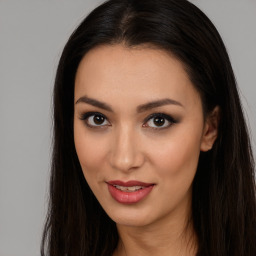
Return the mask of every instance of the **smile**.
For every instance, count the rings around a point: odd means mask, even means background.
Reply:
[[[146,187],[138,186],[134,186],[128,187],[116,185],[113,185],[114,187],[122,191],[128,192],[132,192],[137,191],[144,188]]]
[[[118,202],[124,204],[132,204],[137,203],[145,198],[152,190],[155,184],[145,183],[137,181],[130,181],[126,182],[118,181],[110,181],[108,182],[107,183],[109,192],[113,199],[114,199]]]

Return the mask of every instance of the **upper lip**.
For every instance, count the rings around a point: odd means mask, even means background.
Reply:
[[[114,185],[122,186],[126,187],[139,186],[146,187],[154,185],[153,183],[147,183],[134,180],[128,181],[126,182],[118,180],[113,180],[111,181],[107,181],[107,184]]]

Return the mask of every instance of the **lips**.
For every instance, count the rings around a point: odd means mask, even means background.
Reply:
[[[155,184],[150,183],[146,183],[138,181],[131,181],[125,182],[119,180],[115,180],[115,181],[107,181],[108,189],[112,197],[118,202],[124,204],[130,204],[137,203],[142,200],[150,193],[153,188]]]
[[[132,181],[134,180],[126,182],[124,182],[119,180],[115,180],[113,181],[108,181],[107,183],[111,185],[116,185],[129,187],[134,186],[140,186],[147,187],[155,184],[150,183],[146,183],[138,181]]]

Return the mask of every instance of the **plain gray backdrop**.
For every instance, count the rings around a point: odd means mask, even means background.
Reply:
[[[62,49],[72,31],[91,10],[104,1],[94,0],[0,0],[0,256],[39,256],[40,243],[43,224],[47,207],[48,186],[51,145],[51,96],[55,72]],[[253,139],[254,154],[255,154],[256,122],[256,23],[256,0],[190,0],[204,11],[217,27],[227,47],[238,83],[242,101],[244,106],[246,117],[249,121]]]

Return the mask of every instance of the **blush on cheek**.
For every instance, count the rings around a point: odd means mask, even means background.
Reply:
[[[191,179],[192,176],[194,176],[197,168],[200,150],[195,150],[194,144],[195,143],[189,142],[185,143],[173,143],[167,148],[160,151],[157,157],[159,163],[161,163],[160,169],[166,177],[168,177],[174,180],[180,178],[184,179],[185,178]]]
[[[83,165],[88,162],[97,163],[99,158],[99,157],[101,153],[101,148],[99,144],[99,143],[94,142],[96,141],[89,136],[91,135],[86,134],[85,130],[80,128],[81,127],[77,127],[77,129],[75,129],[74,136],[75,147],[76,149],[77,155],[82,166]]]
[[[87,146],[83,146],[85,145],[89,145],[79,142],[76,147],[76,149],[78,157],[84,176],[87,181],[89,185],[93,182],[93,183],[96,182],[101,179],[100,178],[102,167],[102,161],[100,161],[100,152],[96,150],[91,149]]]
[[[78,158],[84,175],[87,181],[92,177],[97,180],[97,176],[100,169],[100,163],[97,157],[97,153],[93,154],[89,151],[84,151],[86,150],[79,151],[79,149],[77,149]]]

